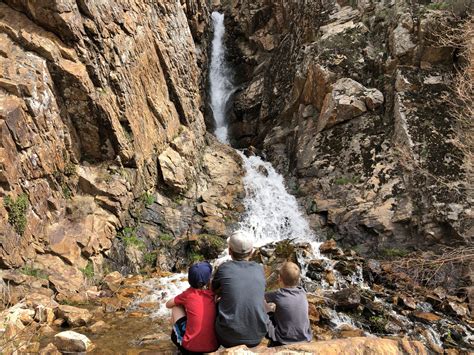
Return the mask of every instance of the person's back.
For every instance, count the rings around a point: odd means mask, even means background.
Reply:
[[[218,269],[212,282],[212,287],[219,296],[218,309],[215,328],[217,337],[221,345],[228,347],[245,344],[250,347],[258,345],[267,331],[268,316],[265,311],[264,304],[265,278],[262,265],[247,260],[252,251],[251,242],[240,236],[233,235],[229,240],[229,250],[233,260],[223,263]]]
[[[268,337],[274,342],[273,345],[284,344],[306,341],[311,341],[312,337],[308,313],[308,303],[306,293],[303,288],[298,286],[300,272],[298,266],[290,262],[286,262],[282,267],[280,271],[280,277],[283,287],[275,291],[265,293],[265,301],[276,305],[274,314],[271,318],[273,327],[269,327]]]
[[[209,284],[210,279],[212,272],[212,266],[206,262],[199,262],[190,267],[188,273],[188,280],[191,286],[183,292],[170,300],[166,303],[166,307],[172,309],[172,321],[173,327],[171,339],[178,348],[182,354],[195,354],[215,351],[218,347],[214,326],[216,313],[216,309],[214,299],[214,294],[212,290],[205,289]]]

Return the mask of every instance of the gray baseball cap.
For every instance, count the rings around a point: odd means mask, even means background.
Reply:
[[[230,249],[234,252],[240,254],[246,254],[250,253],[253,249],[253,242],[246,234],[241,231],[235,231],[228,239],[228,244]]]

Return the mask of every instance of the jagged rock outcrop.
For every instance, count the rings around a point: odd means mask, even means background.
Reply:
[[[67,299],[81,292],[90,273],[100,273],[105,259],[114,258],[114,243],[127,244],[126,238],[116,239],[116,231],[129,226],[140,228],[139,218],[146,206],[155,204],[155,191],[171,200],[185,199],[188,216],[170,236],[183,238],[206,228],[196,208],[206,194],[226,192],[229,196],[218,207],[220,214],[235,207],[241,187],[239,157],[207,135],[201,109],[203,105],[201,68],[205,63],[206,32],[208,21],[208,6],[203,0],[148,2],[136,0],[126,2],[63,1],[35,2],[24,0],[9,0],[0,3],[0,188],[0,264],[4,268],[22,268],[23,273],[40,276],[44,283],[36,285],[38,290],[50,288]],[[129,235],[128,244],[135,244],[137,265],[142,265],[145,252],[137,238],[160,234],[156,224],[137,237]],[[153,220],[166,219],[164,210],[156,210]],[[225,180],[214,179],[216,173],[225,171]]]
[[[450,95],[455,61],[454,48],[440,46],[437,36],[456,22],[449,11],[432,10],[429,6],[400,0],[379,2],[367,1],[307,1],[303,2],[230,0],[221,2],[227,14],[229,34],[227,45],[232,47],[236,69],[235,78],[241,86],[234,98],[234,110],[230,130],[238,147],[253,145],[264,150],[269,159],[290,178],[290,185],[306,207],[315,228],[330,226],[329,234],[350,245],[357,245],[365,252],[378,253],[385,248],[409,249],[439,245],[467,245],[472,242],[472,211],[470,207],[469,180],[464,164],[467,158],[457,144],[456,114],[446,101],[446,95]]]

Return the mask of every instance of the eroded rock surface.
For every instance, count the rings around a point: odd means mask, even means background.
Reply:
[[[468,244],[472,242],[472,216],[469,180],[465,166],[467,158],[457,145],[456,114],[444,97],[451,95],[454,48],[440,46],[439,38],[455,21],[449,11],[430,10],[430,6],[404,1],[307,1],[281,2],[233,0],[222,3],[227,14],[228,42],[236,68],[235,79],[241,84],[234,98],[234,110],[230,130],[237,145],[243,147],[253,145],[263,150],[276,167],[290,179],[290,186],[301,199],[315,227],[325,227],[341,241],[375,254],[388,247],[414,248],[438,245]]]
[[[210,215],[221,216],[235,208],[241,188],[239,156],[207,135],[201,110],[204,102],[201,93],[206,55],[209,10],[206,2],[200,0],[161,2],[152,3],[135,0],[126,3],[54,1],[48,3],[11,0],[0,3],[0,189],[0,267],[21,269],[21,273],[44,280],[37,288],[54,292],[62,299],[86,299],[87,280],[104,272],[104,264],[110,262],[122,271],[138,271],[146,265],[155,263],[153,252],[159,243],[150,241],[166,233],[171,239],[187,237],[199,233],[222,234],[231,223],[210,220]],[[28,291],[29,283],[16,280],[18,299]],[[209,204],[198,209],[196,205],[204,202]]]

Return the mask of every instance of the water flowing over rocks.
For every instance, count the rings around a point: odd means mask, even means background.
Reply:
[[[450,96],[456,56],[454,48],[440,45],[439,36],[457,21],[449,11],[434,10],[423,2],[410,3],[404,0],[388,1],[302,1],[284,2],[229,0],[220,5],[227,15],[229,58],[234,64],[239,88],[235,94],[229,129],[234,144],[239,147],[255,146],[263,151],[280,173],[286,174],[295,195],[299,196],[315,226],[347,245],[356,245],[365,253],[375,255],[387,248],[415,249],[445,245],[469,245],[472,241],[472,214],[467,166],[469,158],[456,145],[456,113],[446,101],[446,95]]]
[[[117,353],[126,352],[174,352],[164,302],[188,286],[184,270],[196,260],[225,260],[227,235],[237,228],[254,237],[257,249],[252,259],[264,265],[268,288],[278,287],[278,267],[288,259],[299,264],[303,272],[302,283],[307,292],[315,342],[268,349],[265,343],[254,349],[232,348],[217,353],[295,353],[466,354],[473,350],[473,298],[472,248],[460,253],[448,247],[467,246],[472,242],[472,219],[465,154],[456,144],[456,116],[446,103],[457,58],[457,48],[436,44],[443,25],[452,26],[459,20],[447,11],[434,10],[432,4],[409,3],[405,0],[381,1],[299,1],[199,0],[141,1],[5,0],[0,3],[0,297],[4,308],[0,312],[0,350],[6,354],[25,353],[58,354],[68,352]],[[222,141],[245,150],[246,156]],[[432,252],[443,245],[443,254]]]

